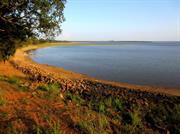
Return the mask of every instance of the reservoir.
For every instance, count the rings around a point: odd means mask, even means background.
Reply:
[[[79,73],[88,75],[96,78],[101,79],[119,82],[123,82],[132,84],[145,85],[157,86],[170,87],[176,87],[180,88],[180,42],[118,42],[112,41],[110,42],[76,42],[76,45],[70,46],[58,46],[39,49],[31,52],[31,58],[38,63],[47,64],[64,68],[64,69],[73,71]]]

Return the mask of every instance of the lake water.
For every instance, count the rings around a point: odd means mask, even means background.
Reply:
[[[37,62],[61,67],[65,69],[84,74],[101,79],[115,81],[124,82],[133,84],[146,85],[160,86],[171,87],[180,87],[180,42],[77,42],[77,44],[94,44],[96,45],[84,46],[63,46],[44,48],[36,50],[32,52],[32,59]]]

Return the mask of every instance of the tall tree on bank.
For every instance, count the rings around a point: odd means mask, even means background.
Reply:
[[[9,57],[10,56],[14,54],[16,49],[18,46],[17,41],[24,41],[29,38],[32,37],[32,38],[36,37],[41,38],[49,38],[61,33],[61,23],[65,20],[64,17],[63,13],[65,6],[66,0],[0,0],[0,59],[4,60],[4,61],[8,59]]]

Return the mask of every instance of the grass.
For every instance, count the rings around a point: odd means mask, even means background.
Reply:
[[[37,87],[38,90],[50,92],[55,91],[59,91],[60,89],[60,85],[57,83],[52,83],[54,84],[41,85]]]
[[[122,123],[125,125],[121,125],[121,133],[130,134],[142,133],[142,134],[144,133],[143,130],[142,116],[141,118],[142,113],[138,110],[136,109],[132,112],[123,113],[123,117],[122,117],[124,122]]]
[[[0,97],[0,106],[2,106],[6,104],[6,100],[1,96]]]
[[[151,129],[153,132],[158,131],[161,133],[168,129],[172,133],[180,133],[180,124],[179,126],[180,118],[180,104],[178,104],[179,100],[177,101],[167,99],[163,102],[156,100],[147,100],[148,106],[144,107],[143,103],[139,103],[143,101],[137,101],[138,103],[130,100],[134,99],[134,96],[130,96],[128,99],[128,95],[123,97],[117,96],[108,96],[108,97],[97,94],[90,94],[90,97],[86,95],[84,96],[80,93],[74,93],[69,91],[61,93],[65,96],[64,97],[63,101],[70,102],[74,103],[70,103],[64,107],[59,108],[53,107],[53,103],[60,102],[57,97],[61,98],[60,97],[61,86],[57,83],[53,83],[49,84],[44,84],[37,87],[37,91],[35,95],[42,95],[43,99],[48,99],[55,100],[54,102],[46,103],[41,106],[42,113],[47,113],[45,114],[40,114],[43,121],[48,127],[42,127],[41,124],[37,124],[33,130],[38,134],[48,133],[57,134],[61,134],[62,132],[60,124],[58,121],[51,121],[52,117],[57,117],[56,118],[64,121],[69,127],[71,129],[79,130],[79,132],[86,133],[113,133],[116,128],[118,133],[129,133],[127,134],[136,133],[142,133],[144,129]],[[22,85],[21,79],[15,76],[11,77],[0,76],[0,80],[5,81],[17,87],[19,91],[27,91],[28,88]],[[0,106],[7,106],[5,98],[0,96]],[[8,119],[8,113],[0,111],[0,118]],[[21,104],[28,104],[30,100],[28,100],[25,98],[20,99]],[[65,119],[60,115],[67,114],[69,115],[67,116],[72,118],[72,120],[68,119]],[[75,110],[81,109],[79,113]],[[48,102],[50,100],[42,100]],[[56,111],[61,110],[61,113]],[[46,124],[48,121],[48,125]],[[0,107],[1,108],[5,107]]]
[[[61,130],[59,121],[56,122],[51,120],[51,121],[48,122],[49,126],[50,126],[49,131],[50,134],[62,134],[62,131]]]
[[[125,106],[124,107],[124,103],[121,99],[117,98],[110,97],[106,98],[102,97],[100,97],[95,99],[93,98],[90,100],[86,100],[87,102],[86,101],[88,108],[89,108],[98,112],[101,113],[108,115],[110,115],[113,113],[111,112],[116,112],[116,113],[124,110]]]
[[[16,89],[19,91],[23,91],[24,92],[29,91],[28,87],[22,85],[21,82],[20,78],[16,77],[17,76],[13,76],[11,77],[7,77],[2,80],[6,81],[11,84],[16,86]]]
[[[102,134],[107,132],[104,130],[107,130],[105,129],[109,127],[109,122],[106,117],[105,115],[99,114],[98,114],[95,120],[83,120],[79,121],[76,125],[76,128],[78,128],[79,132],[93,134],[97,133],[101,133]]]
[[[112,107],[113,100],[112,97],[107,97],[109,98],[105,99],[105,102],[104,102],[107,107]]]
[[[100,102],[99,105],[98,111],[101,113],[105,113],[106,111],[106,107],[104,103],[102,102]]]
[[[6,118],[8,115],[8,113],[4,111],[1,111],[0,114],[1,119],[2,118]]]
[[[27,105],[29,102],[30,101],[26,98],[22,98],[20,101],[22,102],[20,103]]]
[[[41,85],[37,87],[37,89],[44,92],[44,96],[43,97],[47,99],[54,99],[59,95],[60,91],[60,85],[58,83],[54,83],[54,84]]]
[[[9,126],[6,127],[6,129],[2,128],[1,127],[0,125],[0,133],[2,133],[6,132],[6,134],[24,134],[23,131],[24,130],[19,130],[13,127],[11,123],[7,125]]]
[[[98,119],[99,126],[100,130],[104,130],[105,128],[109,126],[109,123],[105,115],[100,115]]]
[[[123,109],[123,104],[122,100],[121,100],[117,98],[113,100],[113,105],[117,111],[122,111]]]
[[[36,134],[44,134],[45,132],[44,128],[40,126],[36,126]]]
[[[142,127],[141,115],[140,117],[141,113],[139,110],[136,110],[130,113],[132,120],[132,126],[137,127]]]
[[[75,102],[75,103],[80,105],[84,103],[84,99],[83,99],[78,95],[72,94],[72,93],[68,91],[67,93],[66,91],[66,98],[67,100],[71,100],[71,101]]]
[[[50,120],[50,116],[47,114],[43,114],[41,115],[42,117],[45,121],[49,121]]]
[[[161,104],[155,105],[155,106],[151,108],[151,110],[146,113],[145,118],[146,122],[148,122],[152,128],[156,129],[160,131],[164,131],[162,130],[165,129],[169,129],[170,133],[180,133],[180,124],[179,126],[180,118],[180,104],[175,104],[172,108],[172,104],[170,105],[168,105],[164,103],[159,103]],[[163,129],[161,129],[162,127]]]
[[[9,77],[7,81],[11,84],[14,84],[19,85],[20,83],[20,79],[14,76],[13,77]]]
[[[85,133],[90,133],[90,134],[94,133],[93,122],[83,121],[79,121],[76,125],[76,127],[80,132]]]
[[[19,85],[18,88],[19,91],[25,92],[29,91],[29,88],[25,86]]]
[[[6,79],[6,77],[2,75],[0,75],[0,81],[5,81]]]

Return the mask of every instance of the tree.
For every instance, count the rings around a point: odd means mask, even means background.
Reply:
[[[50,38],[55,36],[56,35],[61,33],[61,23],[65,20],[64,17],[63,13],[65,6],[66,0],[0,0],[0,58],[4,60],[7,60],[9,56],[13,55],[17,47],[19,47],[19,46],[16,42],[24,41],[29,38]]]

